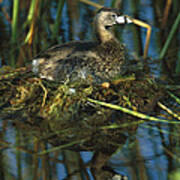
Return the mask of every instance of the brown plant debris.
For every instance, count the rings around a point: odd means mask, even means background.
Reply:
[[[108,152],[112,152],[125,142],[128,136],[132,135],[135,133],[137,126],[134,122],[138,122],[138,119],[132,116],[110,108],[104,107],[88,102],[86,98],[90,98],[122,106],[137,111],[149,114],[151,114],[155,109],[158,100],[167,96],[164,89],[159,87],[152,78],[142,75],[140,77],[126,78],[126,80],[117,80],[116,83],[111,83],[110,88],[104,88],[100,85],[88,84],[84,82],[71,84],[66,83],[60,84],[37,78],[27,68],[13,69],[9,67],[2,67],[0,73],[0,105],[1,109],[0,113],[4,120],[8,118],[12,120],[15,125],[19,128],[35,135],[40,139],[47,140],[54,145],[59,145],[70,144],[68,149],[81,150],[99,150]],[[102,128],[102,127],[114,124],[119,125],[119,128]],[[74,145],[77,140],[78,144]]]

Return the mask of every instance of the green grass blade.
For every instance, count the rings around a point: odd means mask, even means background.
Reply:
[[[52,34],[52,38],[53,40],[57,37],[60,24],[60,20],[62,12],[62,11],[64,4],[65,0],[61,0],[60,2],[59,0],[58,7],[56,17],[53,29]]]
[[[62,149],[67,148],[71,146],[85,142],[87,139],[80,139],[82,140],[73,141],[69,143],[58,146],[47,150],[41,152],[36,155],[42,155],[53,152],[58,151]]]
[[[100,129],[111,129],[124,128],[132,126],[146,122],[144,120],[140,120],[138,121],[137,121],[129,123],[124,123],[120,125],[121,124],[117,124],[115,123],[111,125],[105,126],[100,127]]]
[[[89,5],[94,7],[98,9],[102,8],[103,6],[97,3],[93,2],[89,0],[78,0],[81,2]]]
[[[102,106],[108,107],[113,109],[122,111],[123,112],[139,118],[148,120],[153,121],[167,123],[176,124],[180,124],[180,122],[174,121],[170,121],[166,119],[162,119],[151,116],[149,116],[145,114],[135,111],[129,110],[131,109],[126,108],[116,105],[114,105],[112,104],[99,101],[89,98],[87,100],[90,102],[101,105]]]
[[[12,30],[11,43],[14,44],[17,42],[17,31],[18,19],[19,5],[19,0],[14,0],[13,5],[13,10],[12,25],[11,26]]]
[[[180,103],[180,99],[172,93],[168,91],[168,93],[174,100],[175,98],[175,100],[179,105]]]
[[[171,41],[177,29],[180,22],[180,13],[179,13],[174,23],[172,28],[166,41],[160,53],[160,57],[158,58],[163,59],[165,55]]]
[[[19,0],[14,0],[13,3],[13,13],[12,17],[11,32],[12,30],[11,35],[11,45],[12,43],[11,52],[11,56],[9,64],[13,67],[15,67],[15,57],[14,48],[17,43],[17,33],[18,21],[19,5]]]
[[[27,18],[27,22],[30,22],[33,18],[34,13],[35,9],[36,0],[32,0],[29,11]]]

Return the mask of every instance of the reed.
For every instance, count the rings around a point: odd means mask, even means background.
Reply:
[[[16,161],[17,171],[17,175],[19,180],[22,180],[22,158],[21,160],[22,156],[21,151],[18,150],[20,149],[16,149]],[[20,136],[20,133],[18,129],[16,132],[16,145],[19,146],[20,146],[21,143],[20,138],[21,140]]]
[[[12,22],[11,27],[12,31],[11,36],[11,42],[12,44],[16,44],[17,40],[17,31],[18,21],[19,7],[19,0],[14,0],[13,3],[13,11]]]
[[[166,119],[162,119],[151,116],[135,111],[131,110],[127,108],[126,108],[116,105],[113,104],[100,101],[89,98],[87,100],[92,103],[99,104],[99,105],[107,107],[112,109],[119,110],[123,112],[139,118],[148,120],[153,121],[165,123],[175,124],[179,124],[180,122],[174,121],[170,121]]]
[[[165,8],[163,17],[162,21],[161,28],[164,29],[167,21],[170,9],[170,8],[172,4],[172,0],[167,0]]]
[[[18,37],[17,35],[18,31],[17,29],[18,25],[18,21],[19,7],[19,0],[14,0],[13,3],[13,13],[11,27],[11,32],[12,30],[11,37],[11,41],[12,47],[16,45],[18,40],[17,37]],[[14,67],[15,67],[15,61],[16,63],[15,57],[15,53],[14,49],[11,49],[11,56],[9,64]]]
[[[87,0],[79,0],[79,1],[94,7],[98,9],[102,8],[103,6],[97,3]]]
[[[30,45],[32,44],[33,38],[35,31],[35,25],[38,18],[39,13],[40,9],[39,8],[39,4],[41,0],[32,0],[31,5],[27,19],[27,22],[30,23],[30,28],[28,33],[24,42],[29,44]]]
[[[141,109],[136,108],[127,95],[122,97],[130,109],[117,105],[113,104],[116,100],[111,103],[105,103],[110,101],[99,98],[101,101],[93,100],[98,98],[92,95],[93,99],[83,99],[83,102],[92,105],[93,108],[98,107],[99,109],[97,118],[94,116],[91,121],[84,120],[79,129],[73,126],[81,122],[73,122],[69,128],[63,127],[63,123],[66,123],[61,114],[60,118],[65,122],[62,123],[62,130],[53,131],[48,132],[50,128],[55,126],[48,126],[47,132],[43,130],[46,123],[42,124],[42,119],[38,117],[33,121],[15,117],[21,109],[26,109],[25,103],[20,98],[24,96],[25,102],[31,103],[33,98],[35,102],[39,97],[38,106],[41,110],[40,114],[45,110],[50,111],[52,106],[48,105],[49,98],[52,97],[55,90],[54,83],[50,89],[50,83],[36,79],[26,75],[30,72],[24,67],[16,71],[10,70],[8,66],[6,71],[2,68],[0,72],[0,81],[1,99],[6,99],[8,103],[1,103],[1,108],[6,108],[9,102],[13,104],[19,97],[16,107],[14,103],[14,109],[17,109],[17,113],[8,115],[13,121],[5,119],[1,120],[1,136],[0,140],[2,153],[0,155],[0,175],[1,179],[22,179],[26,177],[28,179],[47,179],[52,175],[55,179],[52,169],[57,170],[57,174],[61,176],[58,168],[60,163],[66,163],[61,158],[60,151],[91,142],[90,137],[94,128],[88,130],[89,136],[84,136],[78,139],[72,137],[77,133],[84,130],[83,127],[89,127],[91,122],[96,123],[101,114],[102,109],[109,111],[122,111],[125,117],[135,117],[133,122],[125,121],[121,124],[116,121],[108,121],[107,124],[98,125],[97,131],[108,136],[109,131],[113,133],[118,132],[122,129],[123,134],[129,134],[128,127],[136,130],[136,126],[144,127],[152,132],[155,131],[161,135],[162,139],[166,144],[165,138],[169,138],[165,151],[169,155],[168,160],[169,167],[175,167],[171,162],[179,161],[174,152],[179,153],[178,149],[179,135],[179,121],[170,120],[170,118],[180,120],[179,113],[179,106],[180,102],[179,93],[179,86],[168,87],[170,100],[174,100],[174,104],[171,106],[161,99],[157,104],[163,112],[153,116],[141,113]],[[67,29],[69,23],[65,24],[69,19],[62,19],[62,14],[66,1],[62,0],[43,1],[41,0],[6,0],[9,7],[3,7],[0,18],[3,23],[1,23],[1,45],[0,60],[3,66],[8,60],[8,64],[15,67],[20,59],[22,60],[21,66],[25,64],[25,60],[31,61],[32,57],[48,47],[54,42],[58,42],[60,29],[63,29],[61,36],[64,41],[67,40],[65,36],[69,33]],[[155,18],[156,20],[161,19],[163,23],[158,22],[160,26],[171,30],[162,49],[160,46],[162,39],[158,45],[161,50],[158,58],[163,59],[169,50],[172,39],[178,39],[179,34],[175,36],[180,24],[179,0],[164,0],[167,4],[165,12],[161,2],[160,5],[159,18]],[[85,27],[87,22],[92,15],[94,9],[103,7],[104,2],[110,2],[112,7],[119,8],[120,3],[124,4],[127,1],[117,0],[98,0],[79,0],[80,4],[77,7],[79,11],[86,11],[86,15],[78,17]],[[64,142],[64,144],[59,145],[53,147],[48,145],[48,150],[45,145],[41,149],[41,143],[54,138],[56,135],[58,140],[63,137],[72,138],[71,141]],[[135,19],[134,24],[141,24],[146,28],[149,35],[147,36],[144,57],[147,57],[151,28]],[[132,76],[125,79],[117,79],[112,82],[112,87],[119,86],[125,81],[136,81],[136,77]],[[136,52],[142,51],[137,39],[137,31],[131,40],[130,41],[134,46],[138,45],[139,47],[134,48]],[[180,59],[172,57],[173,61],[176,61],[176,72],[180,73]],[[37,129],[27,128],[23,125],[37,125]],[[67,108],[72,99],[67,97],[67,101],[64,101],[67,106],[62,106]],[[29,96],[33,92],[40,92],[40,96]],[[16,91],[12,93],[5,92],[14,87]],[[58,106],[60,97],[55,98],[54,102]],[[47,155],[54,152],[58,153],[57,157]],[[176,18],[172,27],[170,22],[172,17]],[[86,36],[82,37],[87,39],[91,36],[85,31]],[[10,136],[15,141],[11,142],[6,138]],[[50,10],[55,9],[55,19]],[[32,142],[37,130],[36,142]],[[9,130],[16,132],[15,135],[9,134]],[[14,158],[16,162],[12,164],[9,160]],[[139,8],[139,1],[135,1],[135,5]],[[61,120],[58,119],[56,124],[58,127]],[[27,95],[24,93],[23,88],[27,89]],[[39,137],[40,131],[43,131],[43,135]],[[176,48],[179,47],[178,41],[176,41]],[[33,116],[29,108],[28,114]],[[61,22],[66,25],[61,28]],[[10,78],[13,83],[7,83]],[[155,136],[150,136],[152,142]],[[26,135],[26,128],[30,132]],[[142,148],[149,145],[147,142]],[[107,91],[107,95],[112,91],[102,90]],[[160,2],[154,1],[154,5]],[[69,11],[67,16],[71,18]],[[21,101],[23,105],[17,105]],[[163,116],[163,113],[171,116]],[[14,126],[8,126],[12,122]],[[158,141],[158,147],[162,143]],[[13,149],[14,156],[10,152]],[[54,167],[48,165],[54,163]],[[1,4],[6,1],[0,0]],[[21,83],[12,84],[16,81]],[[141,87],[142,91],[143,94],[145,90]],[[17,96],[13,94],[18,91]],[[5,114],[13,109],[7,110]],[[137,137],[133,131],[132,135]],[[90,167],[87,172],[90,174]],[[33,89],[30,87],[34,83]],[[36,105],[30,107],[34,109]],[[154,115],[157,112],[153,110]],[[97,143],[98,148],[101,146]],[[153,89],[151,85],[149,89]],[[24,117],[27,113],[23,113]],[[9,9],[12,10],[9,14]],[[135,9],[136,12],[140,9]],[[164,10],[164,15],[162,19],[163,12]],[[170,7],[172,13],[170,14]],[[24,157],[27,158],[25,162]],[[71,7],[68,8],[72,11]],[[125,37],[129,34],[125,34]],[[3,71],[8,73],[2,73]],[[87,6],[81,5],[86,4]]]
[[[58,34],[60,23],[61,21],[60,20],[62,12],[62,10],[64,6],[65,0],[61,0],[60,2],[59,0],[57,11],[56,17],[52,32],[52,40],[55,40]]]
[[[47,150],[42,151],[36,154],[39,156],[49,153],[50,153],[64,149],[78,144],[81,143],[82,143],[88,140],[90,138],[84,138],[86,139],[82,139],[75,141],[73,141],[69,143],[62,145],[51,148]]]
[[[162,59],[163,59],[165,55],[172,40],[177,29],[178,29],[180,21],[180,12],[177,16],[175,21],[168,36],[166,41],[160,53],[160,54],[159,58]]]

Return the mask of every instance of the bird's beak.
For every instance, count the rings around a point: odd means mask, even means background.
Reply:
[[[117,16],[116,20],[117,24],[128,24],[133,22],[130,18],[124,15],[120,16]]]

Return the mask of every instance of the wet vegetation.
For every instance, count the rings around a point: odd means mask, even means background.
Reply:
[[[153,10],[154,21],[152,27],[152,37],[156,44],[151,41],[147,59],[143,59],[144,51],[145,33],[144,28],[133,26],[129,27],[133,37],[128,45],[129,32],[126,28],[119,30],[117,26],[114,30],[119,40],[127,44],[127,49],[132,52],[128,56],[131,65],[128,72],[123,76],[111,80],[110,87],[106,88],[92,83],[80,82],[59,84],[55,82],[40,79],[32,73],[29,65],[35,55],[53,45],[76,39],[92,39],[92,19],[97,9],[103,6],[115,7],[123,12],[130,12],[130,16],[138,20],[148,21],[140,16],[141,9],[137,8],[142,6],[140,1],[133,2],[116,0],[106,1],[66,0],[55,1],[27,0],[29,1],[19,0],[9,1],[1,0],[0,5],[0,23],[1,27],[0,36],[0,59],[1,63],[0,76],[0,106],[1,134],[0,145],[2,158],[0,162],[0,179],[63,179],[68,178],[91,179],[92,174],[96,180],[114,177],[115,171],[111,165],[106,162],[121,149],[129,141],[128,147],[135,153],[127,160],[133,164],[134,156],[138,163],[136,172],[125,174],[131,179],[155,179],[145,171],[146,166],[143,162],[146,156],[141,155],[137,131],[142,126],[150,133],[153,142],[153,129],[161,138],[157,146],[162,146],[163,153],[167,158],[168,164],[166,177],[176,180],[179,175],[179,150],[180,90],[179,81],[180,75],[179,26],[180,22],[179,1],[173,0],[149,1]],[[93,158],[87,162],[83,161],[80,151],[93,152]],[[159,170],[159,180],[164,178]],[[58,166],[64,164],[66,171]],[[7,160],[12,158],[16,159],[11,163]],[[157,154],[149,158],[154,159]],[[156,56],[150,54],[156,52]],[[91,176],[88,168],[91,168]]]

